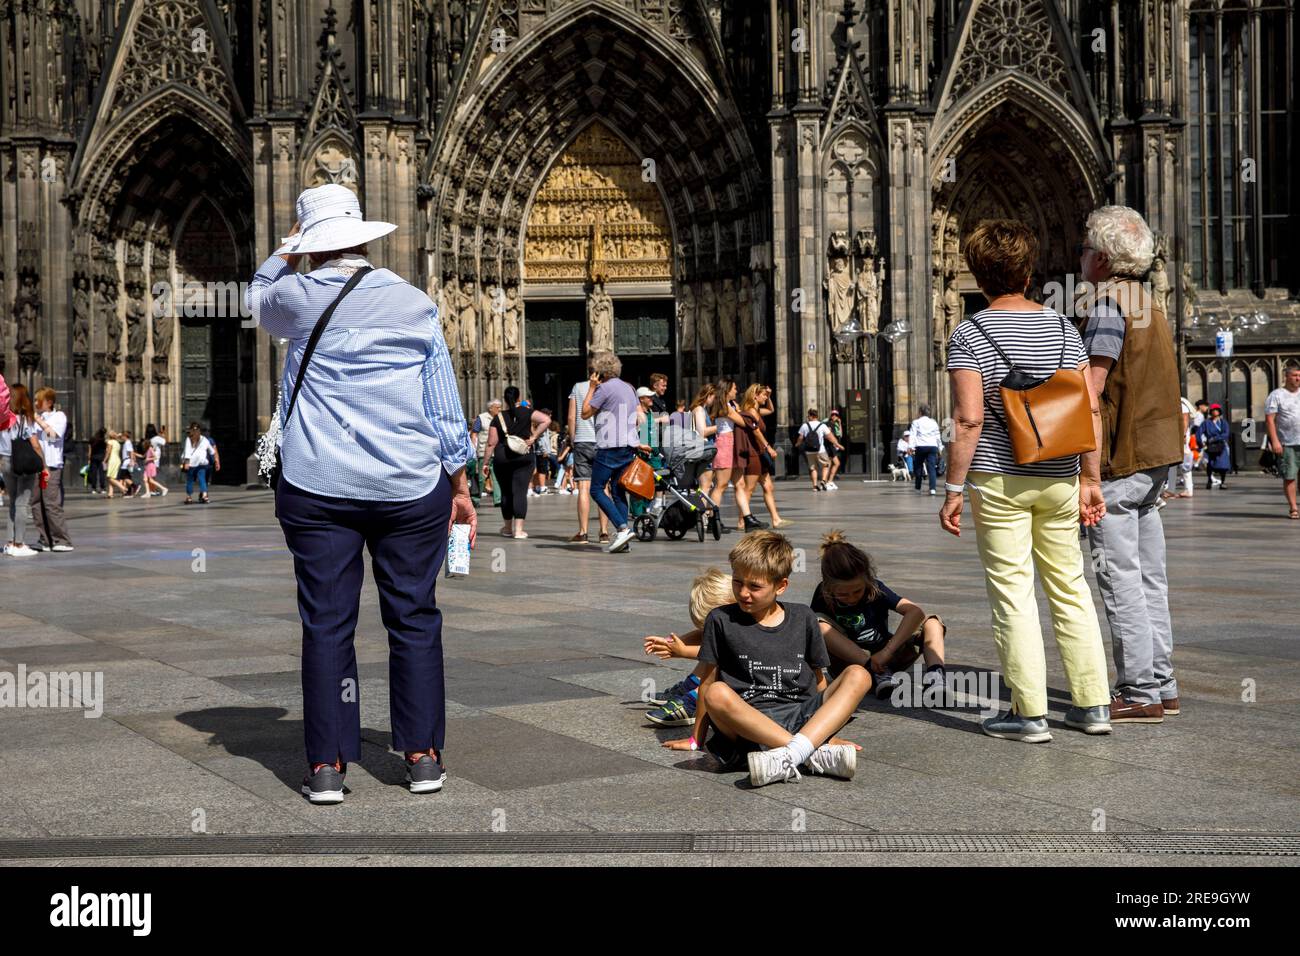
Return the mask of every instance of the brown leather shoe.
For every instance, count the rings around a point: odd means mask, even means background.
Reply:
[[[1112,723],[1132,722],[1143,723],[1159,723],[1163,722],[1165,712],[1161,703],[1143,704],[1123,697],[1117,696],[1110,701],[1110,719]]]
[[[1163,712],[1165,716],[1176,716],[1180,714],[1180,702],[1178,697],[1174,697],[1162,700]]]

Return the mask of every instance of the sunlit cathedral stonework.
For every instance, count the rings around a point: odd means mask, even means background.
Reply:
[[[594,348],[614,347],[633,381],[664,370],[678,396],[719,375],[774,385],[779,441],[809,406],[848,405],[852,437],[866,434],[862,395],[875,393],[879,438],[890,441],[922,402],[947,403],[943,353],[948,332],[982,300],[962,258],[963,243],[979,219],[1012,215],[1033,224],[1044,240],[1035,292],[1070,286],[1087,211],[1110,201],[1138,207],[1159,237],[1150,286],[1171,321],[1190,398],[1222,396],[1226,368],[1234,416],[1258,416],[1285,363],[1300,359],[1300,306],[1294,242],[1297,24],[1294,0],[332,0],[0,0],[0,341],[5,378],[58,388],[78,440],[104,424],[120,429],[203,420],[223,447],[246,454],[271,417],[284,347],[238,313],[238,287],[290,230],[300,189],[335,182],[357,191],[367,216],[399,225],[370,255],[426,290],[439,305],[468,415],[513,383],[542,406],[558,406]],[[1216,319],[1263,312],[1273,321],[1240,336],[1229,364],[1214,360]],[[202,282],[200,300],[171,293]]]

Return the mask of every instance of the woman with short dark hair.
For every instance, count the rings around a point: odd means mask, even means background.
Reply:
[[[960,536],[964,489],[969,484],[977,542],[992,611],[993,631],[1003,675],[1012,692],[1011,711],[983,722],[982,729],[991,736],[1028,742],[1048,742],[1046,665],[1035,590],[1035,569],[1050,605],[1054,632],[1074,704],[1065,715],[1065,725],[1091,734],[1110,732],[1108,677],[1100,629],[1079,546],[1079,523],[1094,525],[1105,512],[1097,451],[1029,464],[1016,463],[998,386],[1010,370],[1007,358],[1028,375],[1045,378],[1062,367],[1079,368],[1088,387],[1096,446],[1100,448],[1100,411],[1087,372],[1089,362],[1077,330],[1062,315],[1026,298],[1038,254],[1038,239],[1026,225],[1009,219],[982,222],[965,242],[964,257],[989,303],[987,308],[959,324],[950,337],[947,353],[957,431],[950,446],[941,526]]]

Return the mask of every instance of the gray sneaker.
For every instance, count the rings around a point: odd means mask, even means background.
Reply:
[[[307,775],[302,783],[301,792],[314,804],[336,804],[344,801],[344,779],[346,771],[346,764],[341,771],[329,764],[322,764]]]
[[[1072,707],[1067,709],[1064,720],[1066,726],[1092,735],[1109,734],[1112,730],[1110,719],[1109,707],[1105,705],[1100,705],[1088,708]]]
[[[418,760],[413,763],[408,759],[406,763],[408,775],[408,784],[411,793],[419,794],[440,791],[447,776],[440,760],[427,753],[420,756]]]
[[[1007,711],[996,717],[983,721],[981,727],[985,734],[996,738],[1014,740],[1028,743],[1049,742],[1052,738],[1045,716],[1030,718]]]

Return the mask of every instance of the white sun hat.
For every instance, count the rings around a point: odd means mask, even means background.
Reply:
[[[282,245],[274,254],[300,254],[326,252],[347,249],[375,240],[396,230],[397,225],[385,222],[364,220],[357,196],[347,187],[337,184],[327,184],[304,190],[297,199],[296,208],[299,232],[282,240]]]

